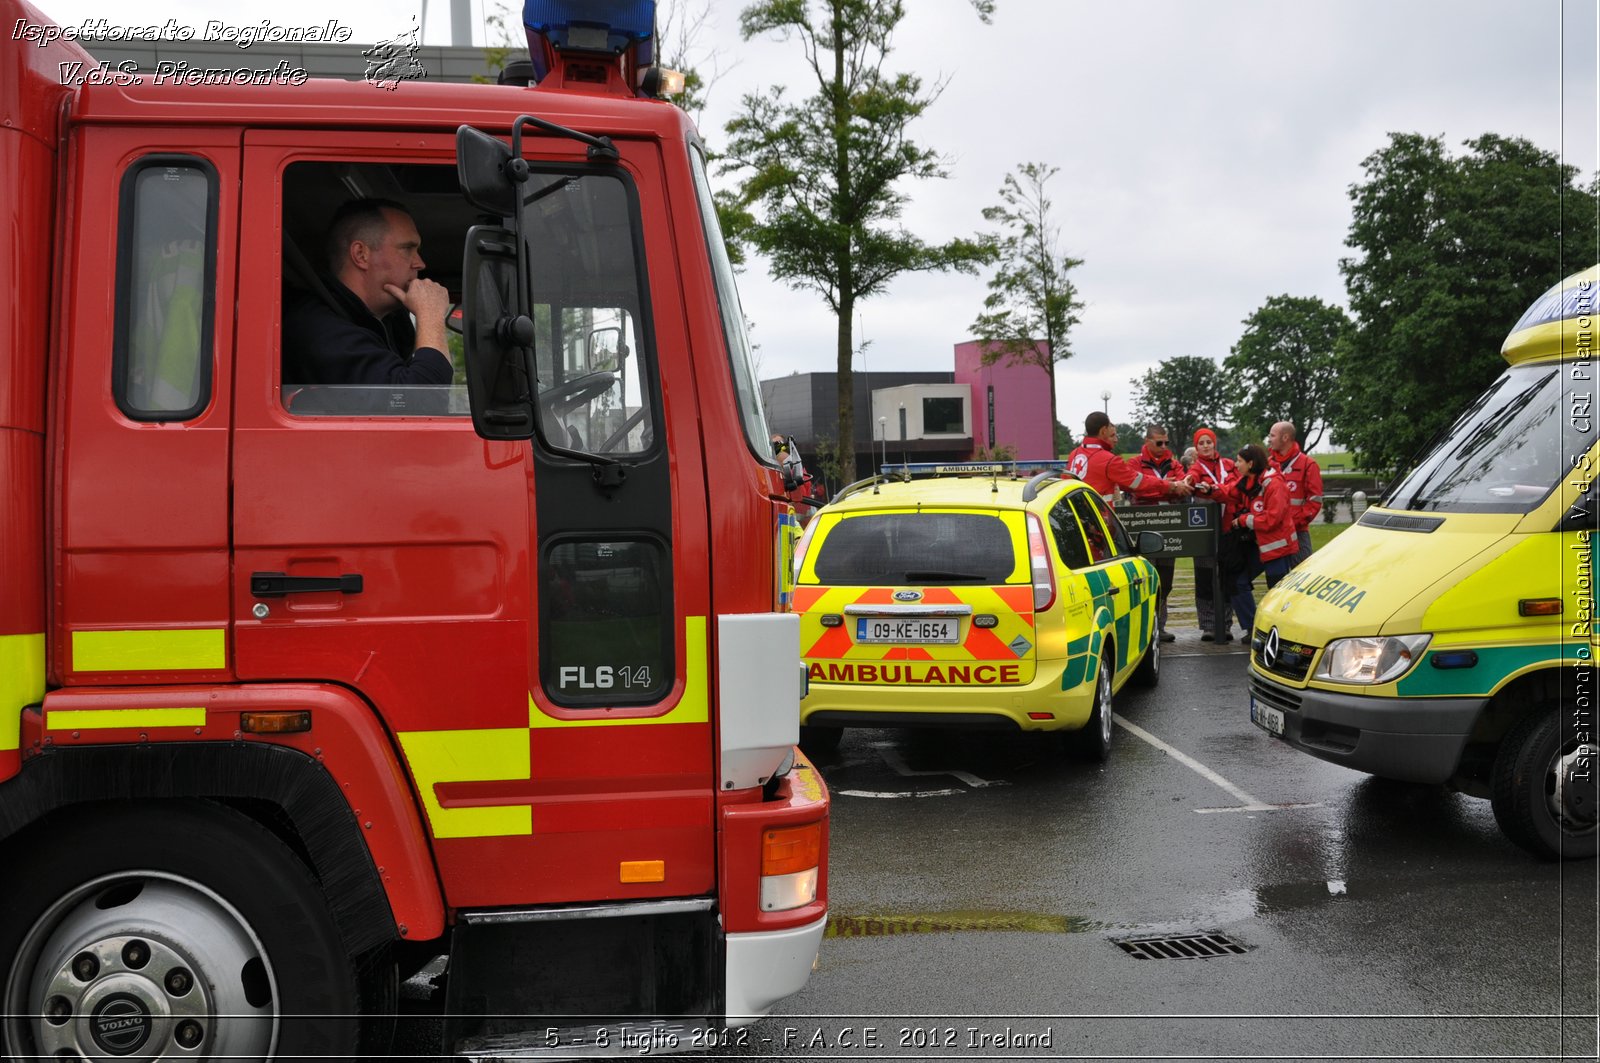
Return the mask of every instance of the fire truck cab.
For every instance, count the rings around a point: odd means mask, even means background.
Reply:
[[[783,557],[795,521],[774,456],[699,139],[682,110],[635,90],[650,79],[651,3],[636,24],[581,24],[544,2],[529,28],[540,85],[160,84],[148,76],[66,77],[67,64],[97,64],[74,42],[13,33],[0,43],[0,287],[10,299],[0,363],[0,891],[0,1041],[7,1056],[272,1059],[384,1053],[401,982],[441,955],[442,1053],[477,1059],[669,1051],[721,1046],[809,977],[826,919],[828,793],[795,747],[803,679]],[[329,219],[353,198],[396,205],[415,221],[429,276],[461,304],[451,383],[345,384],[305,378],[284,319],[298,301],[338,310],[341,295],[326,266]],[[24,0],[0,0],[4,26],[49,24]]]

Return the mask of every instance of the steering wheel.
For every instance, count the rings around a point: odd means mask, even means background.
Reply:
[[[539,400],[552,414],[562,415],[586,403],[593,398],[609,390],[616,381],[616,374],[609,371],[599,371],[576,377],[547,389],[541,390]]]

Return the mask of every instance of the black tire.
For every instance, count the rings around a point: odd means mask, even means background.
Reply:
[[[1082,729],[1070,735],[1074,751],[1085,760],[1101,764],[1107,761],[1111,753],[1113,726],[1113,681],[1115,669],[1115,657],[1112,646],[1107,642],[1097,675],[1095,701],[1089,718]]]
[[[5,991],[0,1041],[8,1058],[64,1054],[95,1059],[115,1055],[293,1059],[353,1055],[358,1047],[360,997],[356,972],[329,913],[327,900],[303,862],[275,835],[241,814],[206,801],[173,801],[134,806],[99,805],[45,819],[0,853],[0,981]],[[57,1023],[42,1012],[69,1013]]]
[[[1570,734],[1563,743],[1560,709],[1550,709],[1522,719],[1502,740],[1491,777],[1491,802],[1498,825],[1511,841],[1543,859],[1582,859],[1596,856],[1597,833],[1591,785],[1587,805],[1579,809],[1572,800],[1562,801],[1558,771],[1574,769],[1578,744]]]
[[[1161,648],[1160,635],[1159,631],[1152,635],[1148,649],[1130,678],[1131,683],[1142,688],[1153,688],[1158,685],[1160,678],[1160,662]]]
[[[830,755],[837,751],[842,739],[843,728],[839,726],[822,726],[802,725],[800,728],[799,743],[803,751],[812,758]]]

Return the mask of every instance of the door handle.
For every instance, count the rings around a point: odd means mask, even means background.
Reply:
[[[363,578],[361,574],[346,574],[335,577],[292,577],[280,572],[254,572],[250,578],[250,593],[255,599],[280,598],[293,593],[334,592],[346,594],[360,594],[363,589]]]
[[[1107,589],[1107,595],[1115,595],[1121,593],[1122,588],[1112,586]]]

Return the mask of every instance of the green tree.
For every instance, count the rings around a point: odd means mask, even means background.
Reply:
[[[1156,368],[1132,380],[1138,436],[1119,440],[1119,446],[1126,451],[1137,451],[1142,444],[1143,430],[1152,423],[1164,426],[1173,442],[1191,439],[1195,429],[1203,425],[1214,428],[1228,407],[1228,389],[1225,376],[1215,360],[1199,356],[1177,356],[1160,361]],[[1177,452],[1180,456],[1184,447],[1178,445]]]
[[[1083,261],[1066,255],[1060,250],[1059,227],[1050,217],[1051,202],[1044,188],[1059,168],[1029,161],[1019,166],[1016,174],[1006,174],[999,193],[1001,204],[984,209],[984,219],[1001,227],[993,239],[999,265],[988,283],[989,294],[971,329],[984,344],[983,364],[999,362],[1040,366],[1049,378],[1052,424],[1056,421],[1055,364],[1072,355],[1068,336],[1083,307],[1068,274]]]
[[[769,259],[772,274],[796,288],[820,293],[837,320],[838,458],[846,478],[854,477],[853,322],[857,302],[881,293],[901,272],[931,270],[972,271],[991,254],[983,240],[965,238],[930,246],[898,223],[907,199],[902,182],[946,177],[945,160],[909,139],[909,127],[938,97],[916,75],[884,71],[893,33],[906,12],[900,0],[762,0],[743,9],[740,28],[746,40],[770,33],[799,42],[817,90],[798,104],[785,99],[783,87],[744,96],[739,113],[728,124],[723,171],[741,175],[736,202],[723,204],[721,212],[731,242],[746,242]],[[981,18],[987,22],[993,0],[973,0]]]
[[[1348,190],[1354,208],[1347,243],[1356,253],[1340,262],[1357,326],[1336,354],[1334,441],[1353,448],[1358,467],[1397,470],[1505,368],[1498,354],[1503,338],[1526,307],[1553,282],[1596,260],[1595,189],[1575,186],[1576,169],[1525,140],[1489,134],[1464,142],[1464,154],[1450,158],[1440,138],[1392,133],[1389,144],[1363,161],[1365,179]]]
[[[1058,420],[1054,427],[1054,444],[1055,448],[1053,456],[1057,457],[1069,454],[1077,446],[1071,429],[1064,425]]]
[[[1352,326],[1344,310],[1314,297],[1292,297],[1286,294],[1271,297],[1244,321],[1245,331],[1222,365],[1229,378],[1233,422],[1246,436],[1263,436],[1273,423],[1284,419],[1293,422],[1306,450],[1314,446],[1331,423],[1335,353]]]

